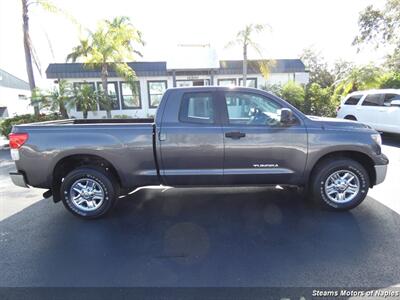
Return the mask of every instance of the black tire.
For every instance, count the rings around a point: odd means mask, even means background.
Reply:
[[[326,160],[318,164],[313,172],[310,189],[312,200],[320,207],[332,210],[349,210],[359,205],[364,200],[367,195],[370,184],[370,180],[367,170],[359,163],[351,159],[343,158],[336,158]],[[336,172],[343,171],[356,176],[353,183],[358,181],[358,192],[354,193],[355,197],[346,202],[340,202],[332,201],[331,197],[327,193],[325,184],[329,177]],[[346,194],[350,199],[352,195]],[[347,191],[347,188],[343,187],[343,189]],[[335,195],[336,191],[332,193]]]
[[[349,120],[357,121],[357,118],[355,116],[351,115],[347,115],[343,118]]]
[[[108,173],[99,168],[88,166],[78,168],[70,172],[64,179],[61,185],[60,192],[60,196],[65,207],[73,214],[85,219],[93,219],[101,217],[108,213],[114,206],[117,200],[119,188],[118,184],[111,174]],[[102,202],[95,210],[88,211],[79,208],[72,200],[71,193],[71,187],[79,180],[84,180],[86,179],[96,183],[99,190],[103,192]]]

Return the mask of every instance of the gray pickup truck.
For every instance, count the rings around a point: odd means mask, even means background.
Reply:
[[[139,186],[160,185],[179,187],[186,186],[235,186],[276,184],[303,187],[314,201],[322,207],[338,210],[349,210],[361,203],[366,196],[369,188],[382,182],[386,175],[388,159],[381,151],[381,138],[378,132],[363,124],[351,121],[307,116],[283,100],[265,91],[247,88],[202,87],[168,89],[164,94],[155,119],[66,120],[14,126],[9,138],[12,157],[15,161],[17,171],[9,173],[15,185],[26,187],[30,186],[48,189],[44,196],[53,196],[54,202],[62,201],[67,209],[74,214],[84,218],[97,218],[109,212],[120,195]]]

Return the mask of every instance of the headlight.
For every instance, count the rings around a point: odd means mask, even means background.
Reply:
[[[374,134],[371,135],[371,136],[374,141],[380,146],[382,146],[382,139],[380,134],[378,133]]]

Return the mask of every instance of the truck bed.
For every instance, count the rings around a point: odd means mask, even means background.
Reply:
[[[154,144],[154,119],[69,119],[67,120],[60,120],[17,125],[13,127],[13,133],[28,133],[29,138],[20,151],[21,160],[16,161],[17,168],[25,174],[29,185],[44,188],[51,188],[54,167],[64,160],[76,156],[85,157],[101,157],[114,166],[120,178],[122,187],[131,187],[146,184],[158,184],[157,169],[153,150]],[[23,166],[19,163],[23,161]]]
[[[24,124],[22,125],[31,126],[55,125],[68,125],[91,124],[153,124],[154,122],[154,118],[128,118],[126,119],[71,119],[57,120],[49,121]]]

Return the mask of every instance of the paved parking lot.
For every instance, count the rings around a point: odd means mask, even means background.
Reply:
[[[388,154],[391,161],[387,181],[373,189],[364,203],[350,212],[338,213],[315,210],[300,196],[290,191],[268,188],[190,189],[142,190],[128,198],[122,199],[114,212],[107,218],[95,221],[84,221],[70,215],[61,204],[55,204],[41,197],[41,191],[18,188],[11,185],[7,175],[12,166],[7,152],[2,151],[0,159],[0,286],[220,286],[227,287],[232,286],[321,287],[325,286],[347,287],[392,286],[400,283],[400,220],[399,209],[400,139],[385,138],[384,152]]]

